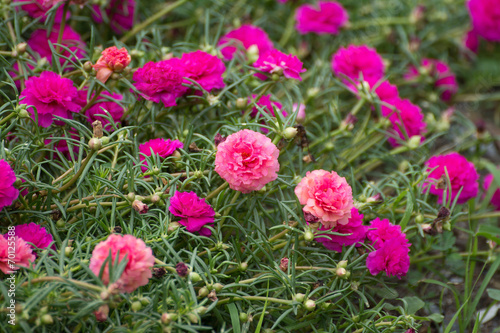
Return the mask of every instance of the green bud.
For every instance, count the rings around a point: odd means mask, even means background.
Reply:
[[[305,230],[304,236],[304,240],[309,242],[313,240],[314,239],[314,235],[312,231],[311,230],[307,230],[306,232]]]
[[[65,247],[65,256],[68,257],[70,256],[74,248],[72,247]]]
[[[248,100],[244,98],[238,98],[236,101],[236,108],[241,109],[242,109],[246,108],[248,104]]]
[[[243,262],[239,265],[238,269],[242,272],[246,271],[248,267],[248,263],[247,262]]]
[[[196,283],[202,280],[201,276],[198,273],[194,272],[190,272],[189,274],[189,278],[191,282]]]
[[[421,141],[421,136],[417,135],[413,136],[409,139],[407,144],[408,148],[413,149],[411,150],[416,149],[419,147],[420,147]]]
[[[242,313],[239,314],[239,318],[242,323],[246,323],[248,321],[248,317],[247,313],[240,312]]]
[[[304,307],[309,311],[313,311],[315,309],[316,305],[315,301],[314,301],[310,299],[309,299],[304,302]]]
[[[135,193],[131,192],[129,194],[128,192],[127,199],[131,202],[133,202],[135,199]]]
[[[64,228],[66,225],[65,221],[63,219],[59,219],[56,223],[56,226],[59,228]]]
[[[185,315],[187,316],[187,317],[190,322],[194,324],[198,323],[199,319],[197,315],[193,313],[189,313]]]
[[[215,292],[220,292],[223,288],[224,286],[220,283],[215,283],[213,286],[213,288],[217,291]]]
[[[198,292],[198,296],[201,297],[206,297],[209,293],[209,289],[205,286],[201,288],[200,288]]]
[[[41,323],[44,325],[50,325],[54,323],[53,317],[49,314],[45,314],[41,316]]]
[[[204,315],[207,311],[207,307],[203,306],[199,306],[196,310],[196,312],[200,315]]]
[[[343,261],[339,261],[337,265],[337,268],[347,268],[348,262],[347,260],[341,260]]]
[[[306,296],[302,293],[298,293],[293,296],[293,298],[294,300],[301,303],[304,301],[305,297]]]
[[[136,301],[131,304],[131,308],[133,312],[137,312],[141,310],[142,309],[142,305],[140,301]]]
[[[140,300],[140,301],[143,306],[146,306],[151,303],[149,302],[151,301],[149,297],[142,297]]]
[[[292,127],[288,127],[284,130],[283,135],[285,139],[289,140],[293,139],[297,135],[298,131],[296,128]]]
[[[93,138],[89,140],[89,148],[93,150],[99,150],[102,146],[102,142],[101,140],[96,138]]]
[[[110,141],[109,137],[105,136],[104,136],[100,138],[103,145],[105,145],[109,143]]]
[[[424,216],[422,214],[418,214],[415,218],[415,222],[418,224],[420,224],[424,222]]]

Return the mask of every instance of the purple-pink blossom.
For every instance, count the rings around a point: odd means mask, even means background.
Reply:
[[[148,163],[146,157],[153,156],[151,154],[158,155],[163,159],[171,155],[178,149],[184,147],[183,143],[178,140],[173,140],[161,138],[156,138],[139,145],[140,158],[141,164],[141,168],[142,172],[146,172],[148,169]]]
[[[113,131],[113,127],[110,121],[107,117],[111,116],[111,117],[115,123],[120,123],[125,111],[124,107],[112,100],[105,97],[109,97],[119,101],[123,100],[123,95],[116,93],[102,92],[100,96],[92,106],[86,110],[85,115],[91,125],[94,121],[99,120],[102,124],[103,128],[108,131]],[[85,94],[85,105],[87,104],[86,97],[86,91]],[[109,114],[105,113],[106,110]]]
[[[306,4],[300,5],[295,14],[296,22],[296,29],[300,34],[315,33],[320,35],[327,34],[338,34],[340,28],[346,25],[349,18],[347,11],[343,8],[341,4],[335,1],[318,1],[317,5]]]
[[[102,23],[105,17],[107,22],[109,22],[110,26],[115,33],[120,34],[130,30],[133,26],[135,17],[135,12],[136,2],[133,0],[111,0],[106,8],[101,8],[97,5],[93,6],[94,11],[93,16],[94,21],[98,23]]]
[[[361,74],[364,81],[377,81],[383,78],[385,74],[385,66],[382,58],[376,51],[376,50],[365,45],[358,46],[350,45],[346,48],[342,47],[332,56],[332,69],[334,74],[346,83],[350,84],[350,81],[358,81]]]
[[[274,49],[264,53],[260,55],[257,61],[252,65],[260,71],[267,73],[274,74],[283,75],[287,78],[291,79],[302,80],[300,74],[305,72],[307,70],[303,68],[303,63],[295,55],[291,54],[288,55],[278,50]],[[259,78],[263,80],[267,79],[267,77],[260,73],[254,74]]]
[[[202,235],[208,237],[211,235],[211,230],[205,226],[208,225],[212,226],[214,222],[215,211],[206,201],[204,198],[199,198],[195,192],[175,192],[174,196],[171,197],[169,211],[174,215],[182,219],[178,222],[185,226],[188,231],[192,233],[197,232]]]
[[[490,203],[498,210],[500,210],[500,190],[498,187],[493,194],[492,199],[491,197]],[[493,174],[489,174],[484,178],[483,187],[485,194],[489,189],[494,179],[494,178]]]
[[[34,249],[36,248],[41,249],[45,249],[49,247],[54,242],[53,237],[47,230],[46,228],[39,225],[33,222],[29,223],[20,225],[16,225],[14,231],[15,236],[22,238],[25,242],[32,243],[34,246],[27,244]],[[5,233],[4,237],[6,238],[10,235],[6,234]]]
[[[422,68],[428,72],[430,76],[434,78],[434,84],[437,89],[441,92],[441,98],[446,101],[450,100],[453,95],[458,91],[458,85],[455,74],[451,70],[449,66],[444,62],[439,60],[424,58],[421,63]],[[413,80],[419,76],[419,70],[415,66],[411,66],[408,71],[405,75],[404,78],[408,80]]]
[[[17,198],[19,194],[19,190],[14,187],[14,183],[16,182],[16,176],[9,163],[1,158],[0,163],[0,173],[2,176],[0,179],[0,211],[5,207],[11,205]]]
[[[406,99],[396,98],[384,101],[393,107],[382,106],[381,111],[383,116],[388,117],[393,127],[389,130],[401,140],[391,137],[388,140],[391,145],[395,147],[400,145],[400,140],[405,141],[414,136],[421,136],[421,141],[425,140],[424,139],[423,135],[426,131],[426,124],[424,120],[424,115],[420,108]]]
[[[500,41],[500,7],[497,0],[468,0],[467,5],[471,18],[474,31],[486,40],[496,42]]]
[[[237,50],[242,49],[248,50],[251,46],[255,46],[260,54],[267,52],[274,48],[273,43],[269,38],[266,32],[260,28],[249,24],[248,24],[240,26],[242,27],[232,30],[221,38],[218,45],[221,47],[221,52],[225,60],[231,60],[234,56]]]

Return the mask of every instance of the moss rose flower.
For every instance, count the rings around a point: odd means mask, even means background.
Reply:
[[[111,0],[107,6],[107,7],[103,9],[96,5],[93,6],[94,11],[93,16],[94,21],[98,23],[102,23],[106,17],[106,22],[109,22],[110,26],[115,33],[120,34],[130,30],[133,26],[135,17],[135,10],[136,2],[133,0]]]
[[[0,211],[5,207],[11,205],[17,198],[20,192],[13,186],[16,180],[16,176],[9,163],[2,159],[0,162],[0,173],[2,176],[0,179]]]
[[[470,14],[474,31],[479,35],[489,41],[500,41],[500,7],[497,0],[469,0],[467,4]]]
[[[112,234],[106,240],[99,243],[93,251],[89,266],[93,273],[98,276],[104,264],[102,280],[105,285],[109,284],[109,262],[104,263],[111,253],[111,258],[113,265],[116,261],[121,262],[126,258],[127,262],[124,270],[118,280],[114,281],[118,290],[122,292],[131,293],[139,287],[147,284],[152,275],[151,269],[155,262],[155,257],[153,256],[151,248],[147,247],[144,241],[131,235],[124,235]]]
[[[29,267],[30,263],[34,262],[36,258],[32,251],[32,249],[24,240],[19,237],[6,235],[9,237],[5,237],[0,236],[0,269],[3,273],[8,274],[12,271],[19,269],[19,266],[24,267]],[[15,251],[15,257],[13,258],[9,257],[9,247],[14,247]],[[15,242],[14,246],[8,244],[13,241]],[[16,265],[14,268],[10,265],[12,262]],[[10,237],[14,237],[9,240],[7,239]]]
[[[29,223],[20,225],[16,225],[14,230],[15,236],[19,237],[25,241],[33,244],[35,248],[42,249],[48,248],[53,242],[53,236],[43,227],[33,222]],[[8,233],[3,236],[8,238]],[[32,248],[34,247],[28,244]]]
[[[92,106],[86,110],[85,115],[90,123],[91,124],[97,120],[101,121],[103,128],[108,131],[112,131],[113,127],[108,119],[104,116],[111,117],[115,123],[120,123],[125,111],[124,107],[119,104],[111,99],[122,101],[123,99],[123,95],[117,93],[113,93],[103,92]],[[85,104],[87,104],[86,99],[85,100]],[[105,113],[106,110],[109,114]],[[105,98],[109,97],[110,99]]]
[[[158,155],[163,158],[165,158],[173,154],[176,149],[183,148],[183,143],[178,140],[173,140],[160,138],[156,138],[148,141],[140,145],[139,146],[141,165],[141,169],[144,173],[148,170],[146,156],[150,156],[153,154]]]
[[[358,46],[350,45],[346,48],[342,47],[332,56],[332,69],[334,74],[346,83],[351,83],[346,77],[354,81],[358,81],[360,78],[360,74],[362,74],[364,81],[377,81],[383,78],[385,74],[385,68],[382,57],[376,52],[376,50],[365,45]]]
[[[126,48],[118,49],[115,45],[102,51],[101,56],[93,67],[97,71],[96,76],[97,79],[102,82],[105,83],[114,72],[120,73],[124,69],[129,65],[131,61],[131,57],[128,52]]]
[[[204,198],[199,198],[195,192],[175,192],[174,196],[170,200],[170,205],[169,210],[174,216],[181,217],[180,224],[184,225],[189,232],[199,232],[201,235],[209,237],[211,233],[210,229],[206,228],[205,225],[214,223],[215,210],[206,202]]]
[[[490,201],[491,204],[498,210],[500,210],[500,189],[497,188],[494,193]],[[483,187],[485,192],[488,192],[489,189],[494,179],[494,178],[493,174],[489,174],[484,178]]]
[[[426,124],[424,120],[424,115],[419,107],[415,105],[406,99],[394,98],[396,99],[385,100],[385,102],[393,106],[393,108],[386,106],[382,106],[381,110],[383,116],[388,117],[392,124],[392,129],[390,130],[402,140],[405,141],[414,136],[422,136],[421,141],[424,139],[422,135],[426,132]],[[400,141],[391,136],[388,140],[391,145],[395,147],[400,145]]]
[[[275,180],[278,177],[279,165],[278,159],[279,155],[279,151],[269,138],[262,134],[251,130],[245,129],[228,136],[226,140],[218,145],[215,161],[215,170],[222,178],[228,182],[231,189],[239,191],[243,193],[248,193],[262,189],[268,183]]]
[[[258,60],[252,65],[260,71],[272,74],[276,74],[283,75],[287,78],[291,79],[302,80],[300,74],[306,71],[306,69],[303,69],[303,64],[296,56],[291,54],[289,55],[285,54],[278,50],[275,49],[264,53],[260,55]],[[267,79],[267,77],[261,73],[257,73],[256,76],[263,80]]]
[[[254,45],[256,46],[260,54],[264,53],[274,48],[272,41],[269,38],[266,32],[260,28],[252,25],[242,25],[241,27],[231,31],[222,37],[219,42],[219,46],[222,46],[221,52],[225,60],[231,60],[238,49],[243,48],[247,50]]]
[[[458,91],[458,85],[455,74],[451,70],[450,68],[445,62],[434,59],[426,58],[422,60],[422,68],[426,70],[429,74],[429,75],[435,79],[434,84],[437,89],[442,92],[440,97],[445,101],[450,100],[453,95]],[[419,70],[415,66],[411,66],[407,72],[404,77],[407,80],[413,80],[419,76]]]
[[[306,174],[306,175],[295,188],[295,192],[301,205],[305,205],[303,208],[304,213],[308,213],[319,219],[325,228],[330,229],[340,224],[347,225],[351,216],[351,212],[353,205],[352,189],[344,177],[340,177],[337,173],[333,171],[329,172],[324,170],[315,170]]]
[[[304,4],[299,7],[296,12],[296,29],[300,34],[315,33],[320,35],[327,34],[338,34],[340,28],[344,26],[347,22],[349,17],[347,11],[343,8],[341,4],[335,1],[318,1],[317,5]]]

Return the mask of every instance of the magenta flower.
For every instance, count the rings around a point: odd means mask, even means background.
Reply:
[[[370,222],[369,230],[367,232],[367,237],[372,243],[375,249],[381,248],[388,240],[395,239],[399,239],[401,244],[405,244],[409,248],[411,244],[408,243],[406,236],[402,231],[400,225],[395,225],[391,223],[388,219],[383,219],[377,218]]]
[[[296,26],[297,31],[301,34],[314,33],[321,35],[326,34],[338,34],[340,28],[346,25],[349,17],[347,11],[343,8],[341,4],[335,1],[318,1],[317,6],[308,4],[301,5],[297,10],[295,16],[297,21]]]
[[[344,177],[340,177],[337,173],[333,171],[329,172],[324,170],[315,170],[306,174],[306,175],[295,188],[295,193],[301,205],[304,205],[303,209],[304,213],[310,213],[320,221],[327,230],[335,227],[339,224],[346,225],[351,217],[351,211],[354,206],[351,188]]]
[[[425,140],[422,135],[426,132],[426,124],[424,120],[424,115],[419,107],[411,103],[409,100],[397,98],[395,99],[383,101],[393,106],[393,109],[383,105],[381,109],[383,116],[388,117],[392,124],[392,132],[404,141],[414,136],[422,136],[421,141]],[[400,146],[400,141],[393,137],[390,137],[388,140],[393,147]]]
[[[143,98],[158,103],[163,102],[165,107],[177,106],[176,99],[184,94],[188,89],[182,85],[184,73],[178,68],[171,65],[166,61],[161,61],[159,62],[149,62],[137,70],[133,75],[134,85]]]
[[[217,57],[205,52],[199,50],[197,51],[183,54],[179,62],[182,68],[183,76],[196,81],[204,89],[209,92],[215,89],[221,89],[225,87],[222,75],[224,74],[226,68],[222,60]],[[183,83],[193,84],[187,80]]]
[[[32,248],[44,249],[49,247],[54,242],[53,237],[45,228],[33,222],[29,223],[15,226],[14,233],[15,231],[15,236],[19,237],[25,241],[25,242],[32,243],[34,246],[27,244]],[[6,238],[10,235],[6,234],[3,236]]]
[[[106,240],[99,243],[93,250],[89,267],[95,275],[99,276],[100,270],[104,266],[102,280],[105,285],[109,284],[109,262],[104,263],[111,253],[112,263],[128,260],[126,266],[119,279],[114,283],[114,287],[121,292],[131,293],[139,287],[147,284],[152,275],[151,269],[154,265],[155,261],[151,248],[147,247],[143,240],[137,238],[131,235],[127,235],[111,234]]]
[[[455,152],[449,153],[450,154],[433,156],[426,162],[427,172],[430,172],[427,180],[427,184],[424,185],[424,192],[428,191],[432,194],[438,196],[438,203],[443,203],[443,193],[446,192],[446,197],[449,201],[451,196],[452,202],[458,196],[457,203],[462,204],[477,196],[479,188],[478,180],[479,176],[473,163],[468,161],[465,157]],[[446,184],[448,176],[451,184]],[[451,194],[449,189],[451,186]],[[460,189],[461,191],[459,196]]]
[[[231,189],[239,191],[243,193],[248,193],[262,189],[268,183],[275,180],[278,177],[279,165],[278,159],[279,155],[279,151],[269,138],[260,133],[245,129],[228,136],[226,140],[218,145],[215,161],[215,170],[222,178],[228,182]]]
[[[205,227],[205,225],[212,225],[214,222],[215,211],[205,200],[204,198],[199,198],[195,192],[175,192],[174,196],[171,197],[169,210],[173,215],[181,218],[179,223],[185,226],[188,231],[192,233],[197,232],[204,236],[209,237],[211,234],[211,230]]]
[[[250,113],[250,117],[254,118],[257,117],[259,112],[260,112],[259,108],[263,109],[265,112],[274,117],[276,117],[275,113],[275,109],[279,111],[283,114],[285,118],[288,114],[283,108],[282,104],[278,102],[274,101],[271,101],[271,94],[267,94],[267,95],[262,96],[259,100],[255,102],[258,105],[252,108],[252,112]],[[257,97],[257,95],[253,94],[252,98],[254,101]]]
[[[98,5],[94,5],[93,8],[95,12],[93,15],[93,19],[98,23],[102,23],[104,21],[103,17],[106,16],[111,28],[115,33],[120,34],[130,30],[133,26],[135,17],[135,12],[136,2],[133,0],[111,0],[106,8],[102,9]]]
[[[465,35],[463,41],[463,46],[468,49],[472,52],[477,53],[479,50],[479,38],[477,34],[474,30],[469,30]]]
[[[429,73],[435,80],[434,84],[436,88],[442,91],[441,98],[445,101],[450,100],[452,96],[458,91],[458,85],[455,74],[451,70],[449,66],[445,63],[441,61],[433,59],[426,59],[428,58],[422,60],[422,68],[428,71]],[[419,76],[419,70],[415,66],[411,66],[408,71],[403,77],[408,80],[413,80]]]
[[[25,97],[20,103],[28,106],[28,110],[35,120],[35,112],[34,108],[36,108],[38,116],[38,125],[42,127],[48,127],[54,122],[54,116],[57,116],[68,119],[72,119],[71,112],[79,112],[80,106],[74,101],[77,97],[77,90],[70,79],[64,78],[53,72],[43,71],[39,77],[31,77],[25,82],[26,87],[21,93],[20,98]],[[56,124],[65,124],[56,120]]]
[[[497,188],[494,193],[490,201],[491,204],[495,207],[496,207],[496,210],[500,210],[500,189]],[[484,178],[483,187],[483,188],[486,194],[492,183],[494,178],[493,174],[489,174]]]
[[[69,132],[70,138],[74,140],[70,142],[69,138],[54,138],[54,136],[50,136],[50,137],[44,140],[45,145],[49,146],[49,145],[53,144],[53,147],[65,157],[69,160],[71,159],[70,147],[72,147],[73,153],[73,157],[77,157],[79,150],[79,144],[80,138],[76,130],[72,128]]]
[[[15,237],[8,241],[9,234],[0,237],[0,269],[3,273],[8,274],[12,271],[17,270],[21,267],[28,267],[34,262],[36,258],[32,251],[32,249],[24,240],[19,237]],[[9,246],[10,248],[14,247],[15,251],[15,258],[9,257]],[[14,246],[8,244],[13,241],[15,242]],[[17,267],[11,267],[12,261]]]
[[[254,45],[256,46],[260,54],[264,53],[273,49],[274,47],[266,32],[260,28],[252,25],[243,25],[239,28],[232,30],[221,38],[218,45],[222,47],[221,52],[225,60],[231,60],[237,50],[243,48],[247,50]]]
[[[108,117],[111,116],[111,117],[115,123],[120,123],[125,111],[124,107],[112,100],[101,97],[109,96],[115,100],[123,100],[123,95],[117,93],[113,93],[103,92],[97,100],[91,107],[86,110],[85,115],[91,124],[97,120],[101,121],[104,129],[108,131],[113,131],[113,127],[108,119],[102,116],[104,115]],[[86,97],[86,91],[85,94],[85,105],[87,104]],[[109,114],[109,115],[105,112],[106,110]]]
[[[296,112],[298,109],[298,112],[296,117],[296,121],[300,123],[302,123],[305,121],[306,117],[306,108],[305,104],[300,104],[294,103],[292,107],[293,112]]]
[[[158,155],[162,158],[166,158],[174,153],[176,149],[183,148],[183,143],[178,140],[173,140],[160,138],[156,138],[139,145],[140,158],[141,164],[141,168],[142,172],[146,172],[148,169],[148,164],[146,158],[153,154]]]
[[[369,82],[381,80],[385,74],[385,66],[382,58],[376,51],[376,50],[365,45],[358,46],[350,45],[346,48],[342,47],[332,56],[332,69],[334,74],[348,84],[352,83],[348,80],[357,81],[360,79],[360,74],[362,74],[364,80]]]
[[[350,246],[354,244],[359,247],[365,238],[368,227],[363,225],[363,214],[359,213],[357,208],[353,207],[351,210],[351,216],[348,220],[348,224],[338,224],[332,228],[326,228],[325,226],[321,225],[318,231],[328,231],[343,234],[345,236],[324,234],[318,232],[315,236],[315,240],[322,243],[326,248],[341,253],[343,246]]]
[[[260,71],[272,74],[284,75],[286,78],[299,80],[300,82],[302,79],[300,74],[307,70],[302,68],[303,64],[297,57],[291,54],[289,55],[285,54],[278,50],[274,49],[264,53],[260,55],[257,61],[252,65]],[[254,75],[263,80],[267,79],[267,77],[260,73]]]
[[[385,102],[393,100],[398,98],[399,94],[397,86],[391,84],[389,81],[385,80],[369,80],[368,83],[373,92],[377,95],[380,100]]]
[[[23,0],[14,0],[14,2],[22,2],[26,3],[21,6],[21,9],[27,12],[30,17],[37,18],[42,17],[41,22],[43,22],[47,19],[46,15],[49,10],[61,1],[39,0],[35,0],[31,2],[27,3]],[[60,6],[57,10],[54,19],[54,23],[60,23],[63,15],[63,6]],[[70,14],[68,11],[68,18]]]
[[[471,18],[474,31],[480,36],[489,41],[497,42],[500,41],[500,8],[497,0],[468,0],[467,5]]]
[[[405,244],[401,244],[400,239],[391,239],[385,242],[383,246],[376,250],[368,254],[366,262],[367,267],[372,275],[376,275],[385,270],[387,276],[395,276],[401,279],[401,277],[406,275],[410,266],[410,262],[409,249]]]
[[[20,192],[13,186],[16,181],[16,176],[9,163],[2,159],[0,161],[0,173],[2,176],[0,179],[0,211],[5,207],[11,205],[17,198]]]

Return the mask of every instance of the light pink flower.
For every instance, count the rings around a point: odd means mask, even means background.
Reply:
[[[286,78],[299,80],[300,82],[302,79],[300,74],[307,70],[302,68],[303,64],[296,56],[291,54],[289,55],[285,54],[278,50],[274,49],[261,54],[258,59],[253,65],[255,67],[260,71],[272,74],[284,75]],[[267,79],[267,76],[260,73],[257,73],[254,75],[263,80]]]
[[[104,17],[106,17],[106,21],[109,22],[110,26],[115,33],[120,34],[130,30],[133,26],[135,17],[135,12],[136,2],[133,0],[111,0],[106,8],[103,9],[96,5],[93,6],[95,13],[93,13],[93,18],[97,23],[101,23],[104,21]]]
[[[115,45],[102,51],[101,56],[93,67],[97,71],[96,78],[104,84],[114,72],[119,73],[123,71],[131,62],[131,57],[128,52],[126,48],[118,49]]]
[[[0,236],[0,269],[3,273],[8,274],[12,271],[18,270],[19,266],[24,267],[29,267],[31,263],[35,261],[36,258],[32,251],[32,249],[24,240],[19,237],[15,236],[9,240],[9,239],[3,236]],[[15,249],[15,254],[14,258],[9,257],[10,252],[9,247]],[[11,266],[12,262],[15,265]]]
[[[494,193],[490,201],[491,204],[495,207],[496,207],[496,210],[500,210],[500,189],[497,188]],[[492,183],[494,178],[493,174],[489,174],[484,178],[483,187],[485,194],[487,193]]]
[[[500,7],[497,0],[468,0],[467,5],[469,10],[474,31],[486,40],[496,42],[500,41]]]
[[[223,142],[218,145],[215,161],[215,170],[222,178],[228,182],[231,189],[239,191],[243,193],[248,193],[262,189],[268,183],[275,180],[278,177],[279,165],[278,159],[279,155],[279,151],[269,138],[260,133],[246,129],[232,134]]]
[[[74,101],[77,97],[77,90],[70,79],[64,78],[53,72],[43,71],[39,77],[31,77],[25,82],[26,87],[21,93],[20,98],[25,97],[20,103],[28,106],[28,110],[35,120],[35,113],[34,108],[36,108],[38,115],[38,125],[42,127],[48,127],[54,122],[54,116],[59,116],[70,120],[72,117],[70,112],[79,112],[80,106]],[[61,121],[56,123],[63,124]]]
[[[169,210],[174,216],[181,217],[179,223],[185,226],[188,231],[192,233],[197,232],[204,236],[209,237],[212,231],[204,226],[208,224],[213,226],[215,213],[214,209],[206,202],[204,198],[199,198],[195,192],[175,192],[174,196],[171,197],[170,202]]]
[[[431,194],[438,196],[438,203],[443,203],[443,193],[446,192],[446,198],[453,201],[461,190],[457,200],[458,204],[463,204],[478,194],[479,186],[478,182],[479,176],[473,163],[468,161],[465,157],[455,152],[444,155],[439,155],[431,157],[426,163],[427,172],[430,172],[424,188],[425,193],[428,189]],[[446,184],[448,176],[451,184]],[[449,189],[451,186],[451,194]]]
[[[445,101],[450,100],[452,96],[458,91],[458,85],[455,74],[451,70],[449,66],[445,63],[441,61],[434,59],[426,59],[428,58],[422,60],[422,67],[428,72],[430,76],[434,78],[434,84],[436,88],[442,91],[441,98]],[[411,66],[408,71],[403,77],[407,80],[412,80],[416,78],[420,75],[418,70],[415,66]]]
[[[367,267],[372,275],[376,275],[385,270],[387,276],[395,276],[401,279],[401,277],[406,275],[410,266],[409,248],[405,244],[401,244],[400,239],[390,239],[384,243],[384,245],[375,251],[369,253],[366,262]]]
[[[3,175],[0,179],[0,211],[5,207],[11,205],[17,198],[20,192],[13,186],[16,181],[16,176],[9,163],[2,159],[0,161],[0,175]]]
[[[305,104],[300,104],[294,103],[292,107],[293,112],[295,112],[298,110],[297,116],[296,117],[296,121],[300,123],[302,123],[305,121],[306,117],[306,108]]]
[[[116,261],[120,262],[127,260],[125,268],[120,277],[117,281],[113,281],[121,292],[131,293],[139,287],[147,284],[152,275],[151,269],[155,262],[155,257],[153,256],[151,248],[147,247],[144,241],[131,235],[126,235],[112,234],[106,240],[99,243],[93,251],[89,266],[93,273],[98,276],[104,264],[102,280],[105,285],[109,284],[109,262],[105,263],[111,252],[111,259],[113,265]]]
[[[385,66],[382,58],[376,51],[376,50],[365,45],[358,46],[350,45],[346,48],[342,47],[332,56],[332,69],[334,74],[346,83],[350,84],[349,79],[353,81],[358,81],[360,78],[360,74],[362,74],[364,80],[369,82],[381,80],[385,74]]]
[[[347,11],[343,8],[341,4],[335,1],[318,1],[317,5],[304,4],[299,7],[296,12],[296,29],[300,34],[315,33],[320,35],[327,34],[338,34],[340,28],[346,25],[349,17]]]
[[[137,70],[133,75],[134,85],[143,98],[158,103],[163,102],[165,107],[177,106],[176,99],[184,94],[189,89],[182,85],[183,81],[183,73],[180,69],[173,66],[164,61],[158,62],[149,62]]]
[[[260,28],[252,25],[243,25],[239,28],[232,30],[221,38],[218,45],[222,47],[221,52],[225,60],[231,60],[237,50],[243,48],[247,50],[253,45],[256,46],[260,54],[264,53],[274,48],[272,41],[268,37],[267,33]]]
[[[305,213],[309,213],[318,218],[325,228],[331,229],[340,224],[347,225],[351,216],[351,212],[353,205],[352,189],[344,177],[340,177],[337,173],[333,171],[329,172],[324,170],[315,170],[306,174],[306,175],[295,188],[295,193],[298,198],[301,205],[306,205],[302,208]]]
[[[153,154],[158,155],[162,158],[166,158],[174,153],[176,149],[183,148],[183,143],[178,140],[173,140],[161,138],[156,138],[139,145],[140,158],[141,164],[141,168],[142,172],[146,172],[148,169],[148,164],[145,156],[150,156]]]
[[[388,118],[392,123],[392,127],[391,131],[398,136],[401,140],[405,141],[413,136],[421,136],[421,141],[425,140],[424,139],[423,135],[426,131],[426,124],[424,120],[424,115],[419,107],[411,103],[409,100],[405,99],[395,98],[395,99],[383,101],[393,106],[393,108],[386,106],[381,106],[382,115]],[[396,138],[390,137],[388,140],[393,147],[399,146],[400,142]]]
[[[108,117],[111,116],[111,117],[115,123],[120,123],[125,111],[124,107],[112,100],[106,98],[104,97],[109,97],[115,100],[123,100],[123,95],[116,93],[102,92],[100,96],[92,106],[86,110],[85,114],[90,124],[97,120],[101,121],[103,128],[108,131],[113,131],[113,127],[108,119],[103,116],[104,115]],[[85,106],[87,103],[85,97]],[[104,111],[105,109],[109,114],[109,115]]]
[[[318,232],[315,236],[315,240],[322,243],[327,249],[342,253],[342,246],[349,246],[355,244],[358,248],[365,238],[368,227],[363,225],[363,214],[359,213],[357,208],[353,207],[351,210],[351,216],[348,220],[348,224],[338,224],[333,228],[327,228],[322,225],[318,230]],[[322,231],[328,231],[343,234],[343,236],[319,233]]]

